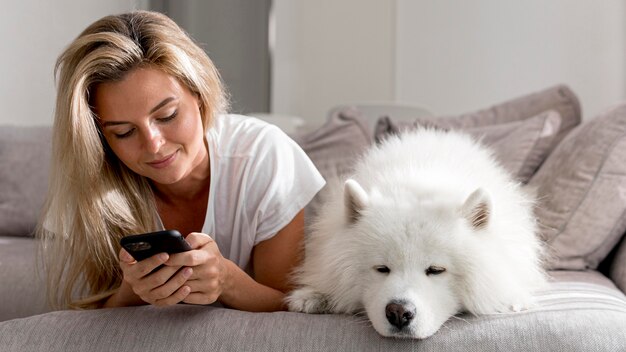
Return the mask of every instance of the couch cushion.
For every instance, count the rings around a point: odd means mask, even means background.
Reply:
[[[482,143],[493,150],[497,159],[516,179],[523,183],[527,182],[547,156],[558,133],[561,122],[560,116],[556,111],[550,110],[533,117],[522,120],[492,125],[472,126],[464,127],[452,122],[456,120],[421,119],[410,122],[396,121],[389,117],[381,117],[376,126],[377,133],[376,135],[377,141],[389,135],[399,133],[404,130],[419,128],[434,128],[446,130],[462,130],[482,141]]]
[[[45,284],[42,272],[36,265],[36,240],[32,238],[7,236],[0,236],[0,321],[8,320],[47,312],[51,310],[46,301],[45,294]]]
[[[626,297],[615,289],[589,283],[559,281],[551,284],[549,289],[538,294],[538,307],[515,314],[498,314],[480,317],[464,316],[451,319],[433,336],[424,340],[406,340],[380,337],[364,317],[345,315],[313,315],[287,312],[265,313],[252,313],[220,308],[185,305],[179,305],[163,308],[149,306],[81,311],[61,311],[0,323],[0,346],[10,351],[62,351],[71,350],[108,351],[204,351],[208,350],[223,351],[439,351],[618,351],[626,345]]]
[[[34,127],[0,126],[0,225],[0,235],[21,236],[27,236],[32,235],[46,194],[50,161],[51,133],[50,127]]]
[[[555,256],[548,261],[551,268],[567,269],[577,269],[596,268],[618,242],[626,229],[626,103],[608,111],[578,127],[567,136],[551,154],[530,181],[529,186],[537,188],[539,203],[536,211],[543,237],[552,249]]]

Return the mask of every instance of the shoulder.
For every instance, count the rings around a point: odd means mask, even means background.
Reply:
[[[207,140],[215,145],[215,149],[222,156],[251,156],[274,149],[282,149],[286,147],[292,148],[297,145],[278,127],[261,120],[253,117],[233,114],[220,115],[214,120],[213,124],[207,132]]]

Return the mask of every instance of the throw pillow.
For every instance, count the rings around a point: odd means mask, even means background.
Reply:
[[[299,144],[318,169],[327,182],[327,186],[335,180],[351,172],[353,164],[360,154],[364,152],[373,142],[367,120],[354,108],[347,108],[335,112],[329,117],[325,124],[316,130],[310,132],[292,135],[291,138]],[[309,204],[305,210],[306,214],[305,219],[311,219],[317,214],[324,192],[320,192]]]
[[[31,236],[36,226],[37,220],[46,195],[50,162],[51,131],[50,127],[33,127],[1,126],[0,131],[0,225],[0,235],[17,236]]]
[[[448,130],[455,129],[462,130],[481,140],[483,144],[491,148],[503,167],[521,182],[526,183],[545,159],[550,151],[554,140],[557,136],[561,121],[560,115],[555,111],[547,111],[536,116],[523,120],[500,124],[469,127],[463,127],[452,122],[456,120],[439,120],[435,119],[429,120],[408,122],[397,122],[389,117],[384,117],[379,120],[376,126],[378,131],[385,131],[385,134],[379,132],[378,137],[379,142],[384,135],[396,134],[404,130],[424,127]]]
[[[550,155],[530,181],[529,186],[536,188],[539,198],[539,202],[536,212],[543,236],[553,251],[554,257],[549,260],[549,267],[553,269],[571,269],[576,270],[595,269],[618,242],[626,230],[626,104],[622,104],[579,126],[566,137]]]
[[[430,117],[420,117],[415,119],[414,124],[424,126],[435,124],[440,127],[458,128],[462,129],[507,123],[528,119],[548,110],[554,110],[559,113],[561,120],[557,135],[552,141],[548,153],[561,141],[567,133],[581,122],[581,113],[579,101],[574,93],[565,84],[556,86],[500,103],[489,108],[470,113],[452,116]],[[375,137],[377,141],[384,137],[388,132],[383,124],[375,128]]]

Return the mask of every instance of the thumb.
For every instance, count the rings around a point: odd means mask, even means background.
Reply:
[[[202,247],[208,243],[213,242],[213,239],[208,235],[203,233],[193,232],[189,234],[189,235],[185,237],[185,239],[189,244],[192,249],[197,249],[201,247]]]

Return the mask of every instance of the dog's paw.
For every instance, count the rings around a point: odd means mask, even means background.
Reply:
[[[509,307],[509,311],[517,313],[520,312],[530,310],[536,306],[536,302],[535,302],[530,298],[523,298],[525,299],[520,299]]]
[[[304,288],[296,289],[289,294],[286,299],[288,305],[288,309],[295,312],[314,313],[324,313],[328,312],[328,302],[325,295],[316,291],[311,288],[306,287]]]

